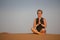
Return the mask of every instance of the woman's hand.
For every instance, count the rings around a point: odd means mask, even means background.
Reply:
[[[46,19],[44,19],[44,24],[41,24],[42,26],[46,28],[47,24]]]
[[[39,24],[36,25],[36,26],[37,27]]]
[[[39,18],[38,23],[39,24],[41,24],[40,19],[42,18]]]

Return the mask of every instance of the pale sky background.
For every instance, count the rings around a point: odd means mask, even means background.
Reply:
[[[46,31],[47,29],[47,35],[48,33],[51,34],[60,34],[60,0],[0,0],[0,32],[4,32],[13,33],[32,33],[31,29],[33,26],[33,22],[36,17],[37,17],[37,13],[36,13],[38,9],[44,10],[43,11],[43,17],[46,18],[47,22],[47,26]]]

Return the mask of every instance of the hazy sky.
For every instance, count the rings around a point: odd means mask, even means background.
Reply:
[[[49,33],[58,33],[59,35],[60,31],[59,32],[60,28],[60,0],[0,0],[0,32],[5,32],[18,33],[31,33],[31,27],[32,29],[34,19],[37,17],[36,13],[38,9],[42,9],[43,11],[43,17],[46,18],[47,22],[47,30],[46,28],[48,34]]]

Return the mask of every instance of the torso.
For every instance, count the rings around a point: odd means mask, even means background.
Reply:
[[[44,18],[41,18],[40,20],[41,24],[44,24],[44,20],[43,22]],[[39,21],[38,20],[40,19],[36,18],[36,25],[37,25]]]
[[[41,22],[36,28],[39,33],[43,27],[44,28],[41,24],[42,24],[44,24],[44,20],[43,22],[44,18],[41,18],[40,21]],[[36,25],[37,25],[39,21],[38,22],[39,19],[37,17],[36,20]]]

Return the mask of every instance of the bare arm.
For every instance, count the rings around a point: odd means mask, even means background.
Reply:
[[[35,19],[33,24],[33,28],[36,28],[39,24],[36,25],[36,19]]]
[[[44,24],[40,24],[46,28],[47,24],[45,17],[43,21],[44,21]]]
[[[34,19],[33,26],[33,28],[36,28],[36,19]]]

